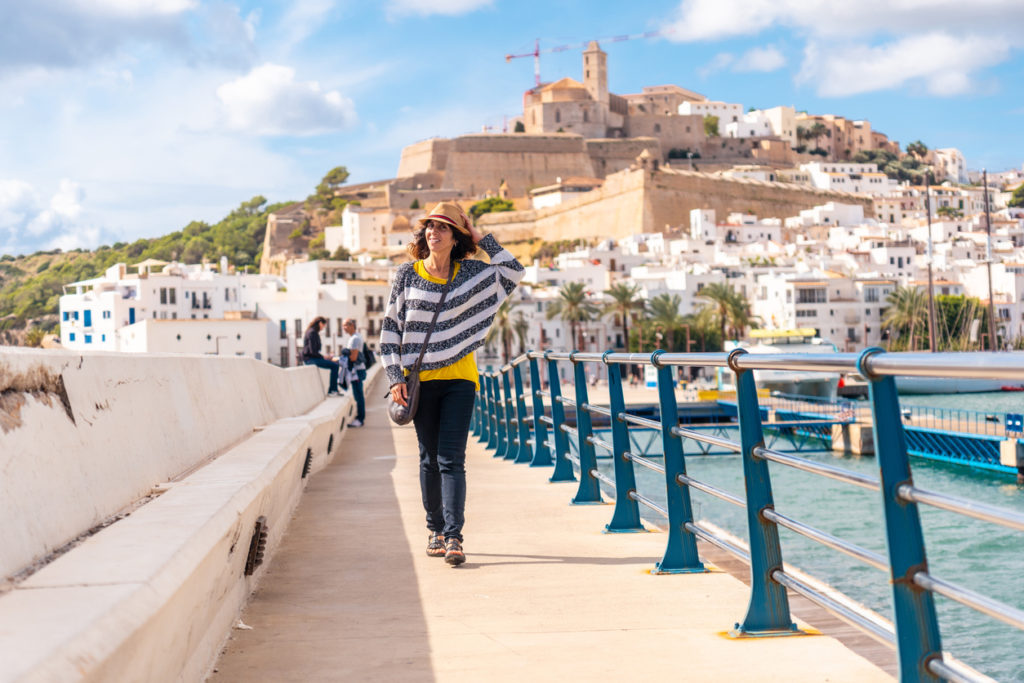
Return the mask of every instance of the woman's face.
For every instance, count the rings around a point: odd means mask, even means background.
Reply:
[[[454,245],[455,241],[452,227],[444,222],[431,220],[426,223],[424,234],[430,252],[442,255],[449,253]]]

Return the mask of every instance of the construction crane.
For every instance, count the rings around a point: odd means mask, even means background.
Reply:
[[[534,57],[534,64],[535,86],[539,87],[541,83],[540,68],[540,54],[545,53],[556,53],[574,49],[586,48],[591,41],[579,43],[562,45],[541,49],[539,45],[539,39],[535,39],[534,51],[520,54],[506,54],[505,58],[507,63],[516,58]],[[671,28],[666,30],[652,31],[636,34],[614,36],[596,39],[597,41],[606,43],[615,42],[620,42],[637,39],[645,39],[672,34]]]

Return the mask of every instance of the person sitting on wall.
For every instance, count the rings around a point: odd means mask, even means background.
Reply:
[[[327,323],[326,317],[318,316],[311,321],[305,332],[303,343],[302,358],[304,365],[311,365],[330,370],[330,375],[328,395],[335,396],[339,394],[338,387],[339,363],[321,356],[321,344],[320,333]]]

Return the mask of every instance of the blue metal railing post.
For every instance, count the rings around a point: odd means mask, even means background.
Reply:
[[[533,456],[529,467],[539,467],[552,465],[551,453],[547,443],[548,437],[547,425],[542,418],[545,414],[543,399],[541,395],[541,383],[538,360],[534,357],[530,357],[530,364],[531,381],[530,388],[532,396],[533,408],[534,443]]]
[[[478,387],[475,398],[472,413],[470,427],[470,434],[473,436],[479,436],[480,430],[481,399],[479,395],[480,391]]]
[[[530,424],[527,418],[525,398],[520,364],[516,364],[513,369],[515,392],[515,408],[518,430],[518,437],[519,441],[517,455],[514,461],[517,464],[529,463],[533,456],[533,452],[529,445],[530,435]]]
[[[658,370],[657,387],[658,385],[661,430],[664,458],[668,520],[668,539],[662,560],[656,564],[654,573],[664,574],[704,572],[705,568],[698,556],[695,536],[684,525],[693,522],[692,506],[689,488],[679,483],[677,476],[687,474],[681,438],[670,430],[678,424],[678,409],[675,393],[675,382],[672,367],[658,365],[656,357],[664,351],[656,351],[652,356],[652,362]]]
[[[480,442],[486,445],[489,439],[489,402],[487,392],[488,387],[486,373],[481,373],[479,379],[480,379],[479,402],[479,418],[477,435]]]
[[[549,480],[551,482],[576,481],[572,465],[567,456],[569,452],[568,435],[562,428],[565,423],[565,417],[564,404],[560,401],[561,393],[557,362],[548,358],[550,352],[545,352],[548,363],[550,400],[552,413],[552,436],[555,447],[555,461],[554,470]]]
[[[608,350],[604,357],[608,375],[612,435],[615,488],[615,507],[611,521],[606,527],[606,531],[617,533],[645,531],[641,522],[637,500],[630,498],[630,493],[635,493],[637,488],[633,463],[626,455],[630,449],[629,433],[625,420],[619,417],[625,410],[621,376],[621,366],[617,364],[610,364],[606,361]]]
[[[516,423],[514,403],[510,379],[511,369],[506,370],[503,368],[501,372],[502,382],[504,389],[504,396],[502,404],[506,426],[506,448],[503,454],[503,458],[507,460],[515,460],[518,452],[518,446],[515,442],[516,434]]]
[[[576,504],[599,504],[603,502],[601,498],[599,482],[590,472],[597,469],[596,455],[593,444],[588,441],[592,434],[592,423],[590,413],[586,408],[588,401],[587,379],[583,362],[575,360],[576,350],[569,355],[574,368],[577,427],[577,440],[580,468],[580,480],[578,490],[572,502]]]
[[[501,372],[497,371],[494,379],[495,383],[494,389],[496,409],[495,410],[498,436],[498,443],[494,457],[503,459],[509,446],[507,438],[506,421],[506,413],[501,391]]]
[[[915,573],[928,570],[923,534],[917,503],[902,500],[897,493],[900,485],[913,483],[894,377],[874,377],[866,371],[865,360],[871,355],[884,352],[879,348],[869,348],[862,352],[858,361],[858,370],[868,381],[875,433],[876,458],[878,462],[893,593],[895,624],[901,681],[939,681],[928,669],[928,661],[941,657],[941,641],[932,592],[915,585],[914,578]]]
[[[763,511],[774,507],[768,462],[753,455],[754,448],[764,446],[761,418],[753,372],[738,368],[735,362],[737,357],[747,352],[737,348],[729,356],[729,365],[736,377],[737,400],[745,489],[751,563],[751,596],[746,616],[729,634],[734,637],[751,637],[796,634],[800,632],[791,619],[786,589],[771,578],[773,571],[784,569],[777,525],[761,516]]]
[[[488,365],[487,381],[489,425],[487,448],[497,452],[499,446],[498,423],[496,399],[496,385],[493,372]]]

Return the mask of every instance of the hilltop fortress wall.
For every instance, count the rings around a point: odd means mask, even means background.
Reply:
[[[494,231],[500,239],[511,241],[537,237],[546,241],[602,237],[620,238],[640,232],[663,232],[688,225],[690,209],[711,208],[722,218],[733,212],[751,213],[763,218],[797,216],[799,211],[832,201],[864,205],[867,213],[873,208],[870,197],[812,189],[804,186],[719,177],[700,172],[633,169],[609,176],[602,187],[559,205],[538,210],[485,214],[479,221],[481,229]]]

